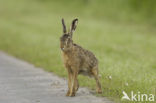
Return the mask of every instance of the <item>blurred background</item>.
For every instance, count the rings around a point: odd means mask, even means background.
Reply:
[[[0,0],[0,50],[4,51],[18,58],[23,59],[35,65],[36,66],[41,67],[50,72],[53,72],[58,75],[64,77],[68,76],[63,66],[61,58],[61,52],[59,46],[59,38],[62,34],[62,28],[61,19],[64,18],[67,26],[70,27],[71,21],[75,18],[79,19],[78,25],[73,37],[74,42],[91,51],[96,55],[99,60],[99,69],[101,76],[102,87],[104,92],[101,96],[105,96],[116,101],[120,101],[122,94],[122,90],[126,91],[126,93],[130,93],[131,91],[145,93],[155,93],[156,79],[156,9],[156,0]],[[85,86],[91,89],[95,89],[95,81],[86,77],[80,76],[79,77],[80,86]]]

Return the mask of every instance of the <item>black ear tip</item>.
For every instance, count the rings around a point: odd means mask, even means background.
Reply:
[[[73,20],[73,23],[77,22],[79,20],[77,18]]]
[[[62,18],[62,21],[64,21],[64,18]]]

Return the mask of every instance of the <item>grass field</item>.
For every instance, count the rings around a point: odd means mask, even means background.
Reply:
[[[91,16],[92,13],[90,13],[93,8],[83,6],[83,5],[79,7],[78,2],[72,2],[72,5],[62,4],[58,1],[48,1],[44,2],[41,0],[4,0],[0,0],[0,49],[12,55],[25,60],[35,65],[36,66],[41,67],[48,71],[53,72],[58,75],[64,77],[68,76],[63,66],[61,58],[61,52],[59,46],[59,38],[62,34],[61,18],[64,17],[67,24],[69,27],[71,20],[78,16],[79,20],[79,24],[73,38],[75,43],[76,43],[87,49],[91,50],[96,56],[99,60],[99,69],[101,76],[100,80],[102,81],[103,94],[99,96],[105,96],[110,98],[119,103],[124,89],[128,94],[132,91],[136,92],[140,91],[141,93],[154,94],[156,90],[156,31],[155,26],[147,24],[146,22],[141,23],[141,22],[136,23],[124,20],[117,21],[115,20],[109,19],[109,16],[105,18],[101,17],[97,14],[98,15]],[[80,86],[85,86],[91,89],[95,89],[95,80],[86,77],[80,76],[79,77]],[[74,7],[80,9],[71,9]],[[112,79],[108,79],[111,75]]]

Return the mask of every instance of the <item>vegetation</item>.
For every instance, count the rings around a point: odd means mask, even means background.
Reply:
[[[130,94],[131,91],[144,93],[151,94],[155,94],[156,78],[156,31],[155,27],[156,21],[156,9],[155,5],[154,0],[93,0],[68,0],[66,1],[56,0],[0,0],[0,49],[8,53],[17,57],[25,60],[35,65],[36,66],[41,67],[48,71],[53,72],[63,77],[68,76],[63,66],[61,58],[61,52],[59,46],[59,38],[62,34],[62,30],[61,19],[63,16],[69,27],[71,22],[75,17],[79,18],[79,23],[76,31],[73,36],[74,42],[80,45],[89,50],[93,51],[99,60],[99,70],[100,70],[103,93],[101,96],[111,97],[110,98],[117,102],[121,100],[123,90]],[[79,77],[80,86],[85,86],[91,89],[95,89],[95,80],[86,77],[80,76]]]

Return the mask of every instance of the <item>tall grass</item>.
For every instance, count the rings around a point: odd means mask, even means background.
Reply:
[[[155,25],[156,23],[156,7],[155,5],[156,1],[154,0],[65,0],[67,1],[55,0],[52,1],[48,0],[38,0],[44,3],[48,3],[50,5],[57,2],[59,5],[59,7],[57,8],[59,11],[60,12],[67,13],[69,16],[71,11],[73,13],[78,13],[84,16],[96,18],[101,19],[105,19],[122,22],[131,22],[144,23],[152,25]],[[51,8],[53,8],[52,5]],[[62,7],[63,9],[63,10],[61,9]],[[67,12],[64,12],[65,11]]]

